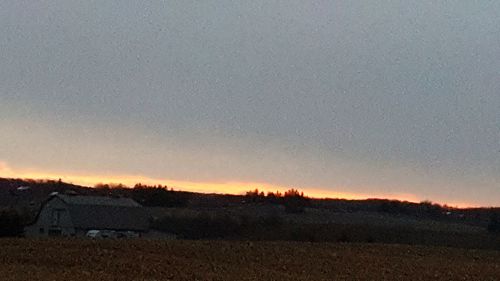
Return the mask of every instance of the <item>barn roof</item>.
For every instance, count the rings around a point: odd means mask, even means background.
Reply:
[[[68,210],[74,227],[87,230],[94,229],[126,230],[145,231],[149,228],[149,216],[145,209],[140,204],[129,198],[121,198],[98,196],[68,195],[63,194],[56,194],[50,199],[58,198],[68,205]]]
[[[74,226],[75,228],[86,229],[101,229],[124,230],[129,230],[144,231],[148,229],[149,225],[149,217],[144,209],[140,207],[105,206],[103,205],[70,205],[68,209]]]
[[[105,206],[109,206],[132,207],[142,207],[137,202],[129,198],[117,197],[93,196],[74,195],[58,194],[54,196],[56,196],[69,205],[84,205]]]

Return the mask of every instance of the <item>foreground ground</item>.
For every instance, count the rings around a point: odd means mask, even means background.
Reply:
[[[1,280],[175,280],[500,280],[500,252],[411,246],[363,244],[294,243],[290,242],[232,242],[210,241],[143,241],[40,240],[14,239],[16,240],[0,240],[0,272]]]

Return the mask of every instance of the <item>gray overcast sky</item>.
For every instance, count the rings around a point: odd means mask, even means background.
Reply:
[[[135,1],[1,0],[0,8],[0,161],[16,169],[27,168],[71,173],[141,175],[149,177],[205,182],[212,181],[262,182],[288,187],[314,187],[361,194],[412,194],[421,199],[500,206],[500,16],[500,1],[260,1]]]

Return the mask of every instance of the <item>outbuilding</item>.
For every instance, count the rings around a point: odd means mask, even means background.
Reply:
[[[142,235],[148,231],[149,227],[149,216],[146,211],[140,204],[129,198],[121,198],[98,196],[92,196],[61,194],[53,194],[42,206],[33,224],[30,225],[25,228],[25,235],[28,237],[71,236],[82,237],[90,230],[100,230],[113,231],[119,233],[132,232]]]

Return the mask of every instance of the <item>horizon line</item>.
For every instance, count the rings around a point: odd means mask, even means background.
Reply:
[[[335,200],[358,201],[368,201],[372,200],[387,201],[395,201],[403,203],[420,204],[427,202],[434,205],[437,205],[444,208],[455,209],[479,209],[500,208],[500,207],[488,206],[452,206],[445,203],[434,202],[430,200],[414,201],[404,199],[380,197],[364,197],[356,198],[334,197],[323,197],[311,196],[307,194],[300,189],[295,189],[302,193],[305,198],[316,200]],[[101,188],[97,185],[107,185],[111,189],[116,189],[120,188],[129,189],[133,189],[136,187],[116,182],[99,182],[92,186],[80,184],[62,180],[62,178],[36,178],[14,177],[4,177],[0,176],[0,179],[29,181],[42,182],[58,182],[60,179],[62,183],[90,189],[96,189]],[[167,185],[157,184],[143,184],[142,182],[138,182],[134,185],[140,184],[146,187],[156,187],[164,189],[168,191],[177,192],[182,192],[199,194],[229,196],[246,196],[246,194],[240,193],[227,193],[215,191],[210,192],[183,190],[182,187],[176,189]],[[245,192],[251,192],[257,190],[264,193],[266,198],[270,192],[273,193],[278,192],[283,193],[293,188],[289,188],[283,191],[277,190],[262,190],[258,189],[250,189]]]

